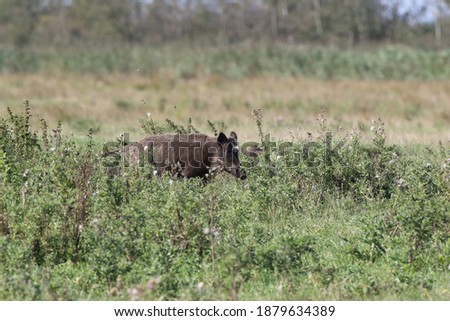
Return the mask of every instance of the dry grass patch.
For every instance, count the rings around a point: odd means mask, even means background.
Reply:
[[[226,127],[237,130],[243,140],[257,140],[257,133],[251,113],[252,108],[262,108],[264,129],[278,139],[290,139],[293,135],[303,137],[315,127],[316,117],[322,110],[326,111],[328,122],[345,132],[357,128],[364,132],[369,130],[371,121],[380,117],[385,121],[390,140],[397,143],[433,143],[450,139],[449,125],[450,119],[450,81],[435,81],[431,82],[407,81],[319,80],[268,76],[235,80],[214,76],[183,80],[169,73],[153,78],[137,74],[135,75],[106,75],[98,76],[78,74],[40,75],[17,74],[0,76],[1,96],[1,116],[5,115],[7,106],[20,111],[23,100],[30,100],[34,112],[54,123],[61,119],[64,128],[76,134],[86,133],[89,127],[94,127],[100,137],[108,139],[123,131],[139,134],[138,119],[150,112],[156,121],[163,122],[167,118],[184,124],[190,116],[198,129],[208,131],[207,119],[216,122],[224,122]]]

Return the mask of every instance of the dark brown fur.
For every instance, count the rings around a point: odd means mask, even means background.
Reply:
[[[136,164],[142,161],[147,161],[156,166],[157,169],[160,174],[164,171],[177,171],[179,175],[186,178],[197,177],[206,177],[210,174],[222,171],[226,171],[237,177],[244,179],[246,178],[245,171],[241,170],[239,160],[237,148],[237,136],[235,132],[231,132],[229,137],[222,133],[217,137],[212,137],[202,134],[168,134],[148,136],[136,143],[125,146],[125,156],[131,163]]]

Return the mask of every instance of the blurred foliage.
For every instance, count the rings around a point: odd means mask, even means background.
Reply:
[[[443,2],[438,6],[439,20],[424,19],[433,7],[429,5],[411,7],[405,11],[396,2],[389,4],[381,0],[335,1],[294,1],[290,0],[262,1],[253,0],[241,1],[214,0],[208,1],[164,1],[118,0],[109,1],[91,0],[0,0],[0,38],[5,40],[0,45],[0,72],[37,72],[68,71],[102,73],[139,71],[148,75],[166,69],[173,71],[182,79],[193,79],[199,74],[219,74],[235,79],[267,73],[279,75],[310,76],[324,79],[346,77],[376,79],[448,79],[448,46],[450,39],[447,35],[450,20],[447,15],[448,9]],[[418,47],[417,51],[403,45]]]
[[[444,46],[450,42],[447,32],[449,26],[448,7],[444,1],[426,2],[409,6],[401,5],[401,1],[390,2],[378,0],[336,1],[310,0],[251,0],[241,1],[215,0],[201,1],[197,0],[175,1],[114,0],[110,1],[92,0],[0,0],[0,34],[18,47],[22,47],[32,43],[64,43],[87,41],[106,44],[119,42],[132,43],[150,42],[155,43],[170,42],[183,40],[192,43],[215,43],[228,44],[245,41],[272,41],[279,42],[351,45],[362,43],[399,43],[420,46],[426,44]],[[430,19],[430,12],[437,12],[438,19]]]
[[[8,39],[11,42],[18,48],[21,48],[28,45],[31,41],[35,29],[39,21],[41,13],[39,1],[25,0],[0,0],[0,27],[1,35]]]
[[[135,73],[137,69],[141,74],[152,75],[169,71],[183,79],[190,79],[204,75],[218,75],[233,79],[269,74],[283,76],[300,76],[324,79],[335,79],[344,78],[385,80],[390,79],[417,79],[421,80],[446,79],[450,78],[450,50],[436,51],[395,46],[384,47],[373,50],[359,50],[351,49],[343,50],[333,47],[300,47],[285,45],[241,45],[197,48],[189,48],[179,44],[173,44],[151,49],[141,45],[92,47],[72,46],[58,49],[50,48],[31,47],[19,53],[13,48],[0,48],[0,72],[78,72],[98,74],[117,73]]]

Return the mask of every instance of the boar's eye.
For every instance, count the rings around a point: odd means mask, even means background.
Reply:
[[[236,156],[238,155],[239,149],[237,145],[236,144],[230,143],[228,146],[228,153],[230,154],[234,154],[232,155]]]

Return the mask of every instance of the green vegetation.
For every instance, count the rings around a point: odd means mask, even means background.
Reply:
[[[381,299],[450,299],[449,284],[450,245],[449,234],[449,151],[447,147],[431,148],[387,145],[384,124],[380,121],[371,125],[373,141],[363,143],[358,134],[345,137],[332,137],[325,118],[319,118],[318,140],[294,140],[281,156],[273,149],[254,166],[249,159],[242,159],[249,178],[241,182],[226,174],[220,175],[207,184],[197,179],[172,181],[169,177],[155,178],[149,165],[137,168],[123,166],[121,175],[109,176],[106,172],[107,159],[101,159],[101,145],[93,139],[91,131],[83,143],[64,135],[59,127],[50,131],[43,119],[39,130],[30,126],[31,112],[28,106],[24,115],[11,113],[0,121],[0,150],[2,158],[2,208],[0,220],[0,300],[159,299],[269,299],[321,300],[346,299],[350,300]],[[151,122],[142,127],[164,129],[168,126]],[[264,121],[255,113],[261,137]],[[170,127],[184,128],[172,122],[168,122]],[[190,120],[186,128],[193,128]]]
[[[179,1],[117,0],[104,1],[94,0],[0,0],[0,36],[5,42],[13,44],[18,48],[25,48],[35,43],[44,44],[64,44],[88,41],[98,43],[149,43],[156,44],[181,41],[198,44],[232,44],[241,42],[266,41],[301,44],[312,44],[353,46],[361,44],[382,45],[388,43],[412,45],[418,47],[429,47],[446,48],[449,44],[448,32],[450,24],[449,6],[450,0],[389,2],[381,0],[332,1],[316,0],[301,1],[295,0],[257,0],[235,1],[225,0]]]
[[[19,51],[8,47],[0,47],[0,72],[26,72],[30,73],[47,72],[73,72],[97,74],[122,73],[133,73],[153,76],[165,72],[170,72],[182,79],[191,79],[206,75],[217,75],[239,80],[245,77],[263,75],[312,77],[321,79],[346,78],[386,80],[395,79],[437,80],[450,78],[450,50],[433,51],[396,46],[390,47],[381,47],[373,50],[363,49],[343,50],[331,47],[304,47],[281,45],[251,45],[219,46],[191,48],[178,44],[154,47],[123,45],[115,47],[111,46],[100,47],[96,46],[67,47],[58,49],[34,47]]]
[[[0,300],[233,300],[237,299],[298,300],[390,300],[395,299],[450,300],[449,179],[450,158],[448,130],[450,97],[449,0],[403,6],[379,0],[341,1],[237,1],[51,0],[0,0],[0,189]],[[237,131],[242,144],[259,136],[266,153],[257,161],[241,157],[249,179],[242,182],[223,172],[206,184],[200,179],[183,180],[155,176],[152,166],[130,167],[117,158],[104,156],[102,143],[125,131],[136,136],[138,118],[144,133]],[[332,125],[321,115],[315,128],[313,119],[324,109],[333,118]],[[264,139],[269,132],[280,149],[271,149]],[[25,98],[33,102],[33,114],[27,101],[24,115],[17,108]],[[369,122],[381,116],[386,122]]]

